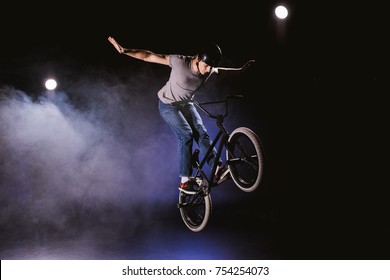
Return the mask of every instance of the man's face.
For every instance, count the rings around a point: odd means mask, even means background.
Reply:
[[[198,66],[200,74],[203,75],[208,74],[210,72],[212,67],[203,61],[198,60],[200,61],[198,61]]]

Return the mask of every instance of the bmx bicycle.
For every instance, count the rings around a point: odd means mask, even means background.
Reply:
[[[195,100],[190,101],[195,105],[209,117],[215,119],[218,131],[212,142],[211,146],[201,160],[199,160],[199,149],[194,149],[192,156],[193,173],[190,179],[196,182],[195,186],[196,190],[196,194],[188,194],[181,191],[179,194],[179,200],[177,207],[179,208],[181,217],[185,225],[193,232],[199,232],[205,228],[209,220],[212,210],[211,190],[215,187],[223,183],[227,179],[232,179],[237,187],[244,192],[253,192],[260,186],[263,174],[264,164],[264,153],[262,143],[258,135],[252,130],[246,127],[237,127],[230,134],[223,123],[228,113],[228,101],[231,99],[242,98],[242,95],[228,95],[222,100],[206,102],[199,102]],[[225,103],[225,110],[223,114],[212,114],[204,105]],[[205,168],[206,161],[210,156],[214,148],[216,148],[216,154],[214,162],[210,169]],[[216,173],[217,167],[226,170],[226,174],[225,178],[217,178]],[[178,101],[177,104],[188,102]],[[225,152],[225,158],[221,157]]]

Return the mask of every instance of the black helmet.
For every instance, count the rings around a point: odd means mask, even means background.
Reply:
[[[216,44],[212,42],[202,45],[198,53],[198,56],[200,60],[204,62],[213,67],[214,67],[218,66],[220,62],[222,57],[222,53],[220,47]]]

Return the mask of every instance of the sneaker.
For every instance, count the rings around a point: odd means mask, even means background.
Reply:
[[[216,169],[215,177],[218,184],[221,183],[227,179],[229,174],[229,169],[227,165],[218,165]]]
[[[184,183],[180,183],[179,188],[179,190],[187,194],[195,194],[198,192],[194,189],[194,185],[196,185],[195,181],[189,180],[188,181]]]

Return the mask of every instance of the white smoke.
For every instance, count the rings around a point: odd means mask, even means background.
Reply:
[[[156,92],[147,87],[137,89],[134,83],[127,81],[121,84],[104,80],[89,79],[84,77],[70,87],[67,92],[44,93],[37,98],[33,98],[24,92],[9,86],[3,86],[0,90],[0,192],[0,225],[5,233],[16,233],[28,237],[32,235],[45,236],[59,233],[67,235],[72,233],[72,229],[91,224],[109,224],[120,227],[125,223],[133,223],[135,228],[140,224],[153,223],[158,206],[168,202],[174,209],[177,198],[176,182],[177,182],[176,140],[158,114]]]

